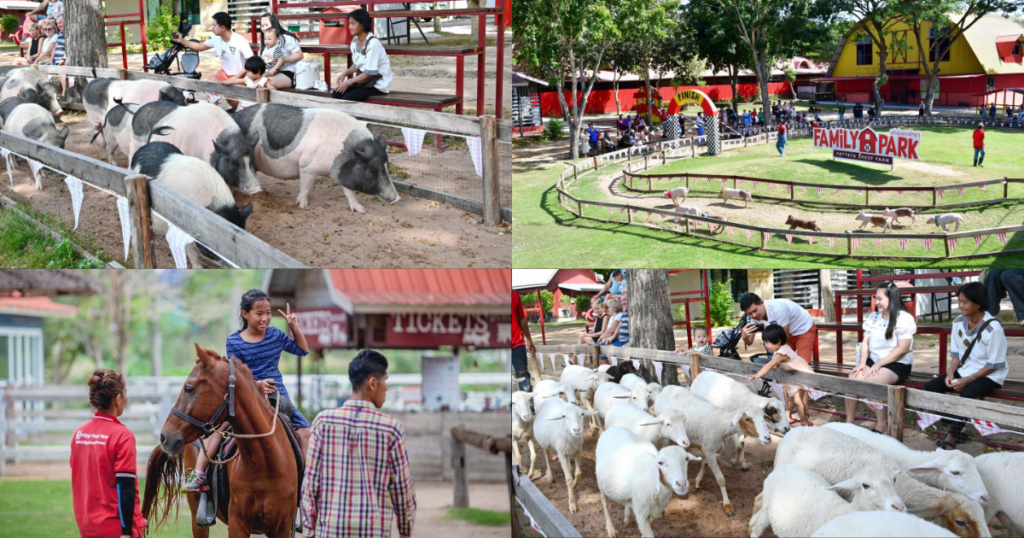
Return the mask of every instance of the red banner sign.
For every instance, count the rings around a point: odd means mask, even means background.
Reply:
[[[815,128],[813,134],[815,148],[833,149],[833,158],[840,158],[891,165],[895,157],[911,160],[919,160],[917,149],[921,139],[921,132],[902,129],[893,129],[886,133],[876,133],[870,126],[863,129],[847,129],[843,128],[833,129]],[[888,158],[884,160],[869,158],[867,156]]]
[[[470,346],[478,348],[499,348],[511,346],[512,315],[419,314],[393,314],[388,316],[386,337],[387,345],[397,347],[432,348],[442,345],[463,346]]]
[[[321,309],[295,312],[299,327],[311,348],[336,348],[349,346],[348,327],[349,329],[348,314],[340,308]]]

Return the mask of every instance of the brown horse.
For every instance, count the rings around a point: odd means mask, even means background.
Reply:
[[[160,433],[160,445],[154,449],[149,461],[142,513],[150,522],[150,531],[157,530],[165,524],[172,509],[177,513],[178,499],[184,468],[194,467],[199,451],[192,443],[210,429],[226,421],[230,423],[235,434],[258,435],[269,433],[274,427],[274,410],[257,386],[249,369],[240,360],[223,358],[213,351],[204,349],[196,344],[197,355],[196,364],[190,373]],[[299,494],[296,461],[284,426],[275,429],[272,435],[255,438],[237,438],[239,456],[226,463],[231,503],[218,505],[217,518],[227,524],[230,538],[249,538],[254,532],[272,538],[289,537]],[[201,494],[188,492],[187,499],[192,515],[192,530],[194,538],[208,538],[209,530],[194,524]],[[211,463],[208,473],[216,471]]]

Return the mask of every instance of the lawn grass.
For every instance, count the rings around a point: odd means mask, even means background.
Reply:
[[[813,246],[797,236],[791,245],[782,237],[771,236],[769,248],[809,251],[808,255],[771,253],[648,228],[577,218],[559,206],[553,184],[565,163],[550,165],[530,164],[516,165],[513,239],[515,268],[626,265],[633,267],[895,267],[917,268],[978,266],[1019,267],[1024,261],[1024,256],[1015,255],[982,257],[963,260],[856,259],[818,255],[814,251],[845,253],[846,241],[841,239],[831,250],[820,238]],[[830,151],[814,149],[810,137],[789,142],[786,158],[779,158],[773,143],[725,152],[724,156],[681,160],[650,169],[649,173],[702,173],[758,177],[854,187],[906,186],[904,195],[870,193],[872,202],[918,205],[931,202],[930,191],[921,197],[914,188],[920,186],[944,185],[1009,176],[1024,177],[1024,133],[1017,131],[989,131],[986,141],[988,156],[984,168],[972,168],[971,131],[965,128],[920,127],[924,137],[919,149],[922,161],[915,163],[898,160],[895,169],[832,160]],[[1024,204],[1010,202],[952,210],[920,212],[924,215],[956,211],[965,215],[963,230],[1020,224],[1024,219]],[[923,256],[942,252],[941,240],[933,243],[929,253],[921,240],[909,241],[904,252],[893,239],[876,248],[872,240],[862,240],[857,254]],[[584,176],[569,188],[575,197],[600,201],[625,201],[613,196],[600,180],[618,169],[606,169]],[[962,198],[955,190],[948,190],[939,204],[1002,197],[1002,185],[990,185],[987,189],[967,188]],[[979,249],[972,238],[959,239],[956,254],[1004,249],[996,236],[985,236]],[[853,188],[837,196],[834,190],[823,189],[821,200],[852,202],[864,200]],[[792,205],[760,203],[754,217],[782,215]],[[595,207],[583,210],[586,215],[625,222],[625,215]],[[755,232],[750,240],[738,229],[730,240],[759,247],[760,239]],[[1024,233],[1010,236],[1005,249],[1024,248]],[[1010,185],[1009,196],[1024,197],[1024,185]],[[798,189],[796,197],[815,201],[819,195],[811,188],[806,195]],[[665,225],[657,215],[648,219],[640,212],[633,219]],[[823,213],[851,211],[803,205],[810,210]],[[768,196],[770,187],[762,182],[754,192]],[[702,182],[690,187],[710,191],[716,187]],[[924,233],[927,229],[920,224],[906,231]],[[668,181],[652,185],[656,190],[668,186]],[[699,206],[708,195],[695,194]],[[773,195],[786,192],[778,185]],[[939,172],[954,172],[956,176],[943,175]]]
[[[511,520],[509,511],[494,511],[472,508],[464,508],[462,509],[450,508],[443,520],[464,520],[474,525],[491,526],[509,526]]]
[[[24,538],[50,538],[79,535],[73,509],[70,480],[1,480],[0,488],[0,535]],[[151,532],[148,536],[155,538],[184,538],[192,536],[189,510],[183,506],[176,524],[170,523],[158,532]],[[219,521],[211,530],[210,536],[219,537],[227,535],[226,526]],[[145,480],[140,480],[140,490],[144,488]]]
[[[13,210],[0,211],[0,248],[0,267],[7,268],[90,268],[94,265],[82,256],[74,249],[70,234],[62,233],[62,239],[58,240],[42,231],[31,222]]]

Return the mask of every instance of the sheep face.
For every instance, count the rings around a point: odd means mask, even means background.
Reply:
[[[988,503],[988,493],[975,464],[973,457],[958,450],[948,451],[936,449],[934,459],[911,469],[909,471],[916,474],[937,473],[936,484],[943,489],[958,491],[974,501],[984,505]]]
[[[629,400],[630,404],[642,410],[647,411],[649,406],[649,391],[644,387],[632,389],[628,395],[623,395],[615,396],[612,398]]]
[[[530,408],[529,402],[533,395],[532,393],[521,391],[515,391],[512,396],[512,412],[524,423],[530,423],[533,417]]]
[[[830,490],[845,489],[854,490],[855,503],[861,505],[857,508],[862,511],[867,510],[894,511],[905,512],[906,507],[895,488],[895,480],[900,471],[895,471],[880,465],[873,465],[862,470],[854,477],[831,486]]]
[[[788,421],[784,402],[776,398],[772,398],[763,403],[765,422],[769,424],[774,430],[783,435],[785,435],[791,428]]]
[[[567,435],[574,437],[582,437],[583,433],[583,417],[596,414],[596,411],[592,411],[584,410],[574,405],[565,406],[561,414],[554,417],[547,418],[546,420],[561,421],[562,428]]]
[[[986,532],[983,535],[979,523],[980,522],[984,523],[984,517],[983,513],[971,515],[971,510],[961,504],[954,504],[950,509],[943,512],[939,517],[938,524],[962,538],[978,538],[982,536],[991,536],[986,523],[984,527]],[[979,509],[976,511],[981,512],[980,506],[974,505]]]
[[[589,388],[588,390],[595,390],[600,384],[611,381],[609,374],[604,371],[596,371],[593,375],[587,376],[584,380]]]
[[[681,446],[669,446],[660,450],[653,464],[653,471],[656,475],[656,483],[659,490],[662,484],[669,486],[676,495],[685,496],[688,492],[689,484],[687,470],[689,461],[701,461],[702,458],[689,454]]]
[[[649,406],[653,406],[656,399],[662,390],[662,386],[657,383],[650,383],[647,385],[648,393],[649,393],[648,398]]]
[[[674,409],[670,409],[665,411],[655,419],[639,424],[642,426],[656,426],[660,425],[662,436],[685,448],[690,446],[690,441],[685,428],[685,418],[681,411]]]
[[[535,406],[537,409],[542,402],[553,397],[558,397],[571,404],[578,405],[578,401],[576,397],[575,389],[569,385],[550,380],[544,380],[537,383],[534,389],[535,399]]]
[[[764,416],[764,412],[762,408],[758,406],[751,406],[736,414],[733,419],[733,425],[738,426],[742,433],[746,436],[757,439],[763,445],[767,445],[771,443],[771,437]]]

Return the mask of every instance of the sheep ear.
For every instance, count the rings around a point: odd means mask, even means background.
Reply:
[[[598,411],[594,410],[582,410],[582,414],[586,416],[592,416],[598,414]]]
[[[695,462],[702,461],[702,457],[699,457],[692,454],[688,452],[684,452],[686,460]]]
[[[654,480],[656,487],[656,493],[660,493],[661,483],[660,469],[659,468],[657,459],[654,459],[652,463],[652,469]]]
[[[942,464],[936,460],[931,460],[908,470],[909,472],[916,473],[925,473],[935,471],[941,469]]]
[[[629,399],[633,396],[628,394],[626,395],[620,395],[612,396],[612,398],[617,399]]]
[[[585,378],[584,377],[584,381],[589,381],[597,379],[597,376],[595,375],[591,375]]]
[[[770,400],[764,400],[760,402],[760,406],[763,410],[764,409],[771,403]]]
[[[658,425],[663,423],[663,418],[659,417],[648,421],[639,423],[640,426],[645,426]]]
[[[852,478],[838,483],[828,488],[828,490],[847,489],[856,489],[858,481],[856,478]]]
[[[900,470],[895,470],[892,475],[892,479],[895,480],[899,474],[900,472]]]
[[[732,422],[732,426],[736,426],[742,418],[744,414],[743,412],[738,412],[733,418]]]

